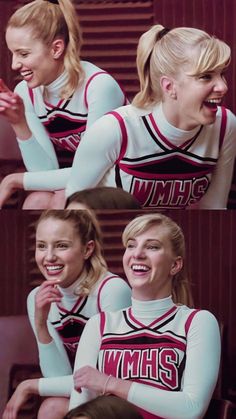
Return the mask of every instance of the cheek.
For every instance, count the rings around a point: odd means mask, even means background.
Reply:
[[[126,250],[123,256],[123,264],[124,270],[127,266],[128,260],[128,255]]]
[[[77,254],[73,255],[65,255],[64,260],[68,265],[70,267],[75,270],[84,266],[85,262],[85,260],[82,254],[75,253]]]
[[[42,255],[37,251],[35,253],[35,260],[37,265],[39,265],[41,263],[42,259]]]

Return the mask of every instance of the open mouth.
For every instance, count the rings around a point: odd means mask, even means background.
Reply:
[[[63,270],[64,266],[65,265],[61,265],[57,264],[58,265],[46,265],[45,267],[48,274],[55,275],[59,273]]]
[[[220,106],[222,99],[209,99],[203,102],[205,106],[211,109],[216,110],[218,106]]]
[[[132,264],[131,267],[132,271],[136,273],[144,273],[149,271],[151,269],[147,266],[142,264]]]
[[[33,74],[33,72],[31,71],[23,71],[20,73],[23,79],[27,81],[27,80],[31,79],[31,78]]]

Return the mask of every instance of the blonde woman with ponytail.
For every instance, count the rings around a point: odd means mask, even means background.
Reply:
[[[84,327],[90,317],[104,310],[117,310],[129,306],[131,302],[131,290],[125,280],[107,270],[107,266],[102,253],[102,243],[100,227],[95,215],[91,211],[67,210],[62,211],[54,210],[45,210],[41,215],[36,226],[36,242],[35,259],[42,276],[42,284],[30,292],[27,301],[28,316],[38,345],[39,361],[43,379],[31,379],[21,382],[7,404],[2,419],[17,419],[20,408],[31,394],[39,394],[43,396],[52,396],[43,401],[38,414],[38,419],[62,419],[68,410],[70,390],[67,398],[62,396],[67,385],[71,388],[73,366],[77,347]]]
[[[24,205],[25,209],[64,208],[64,192],[54,192],[61,188],[57,181],[65,176],[62,169],[53,176],[53,169],[59,169],[58,155],[60,150],[66,152],[71,158],[71,164],[75,152],[87,128],[91,126],[100,116],[117,107],[126,104],[126,98],[116,81],[106,72],[89,62],[81,60],[80,53],[82,42],[81,30],[76,10],[70,0],[35,0],[19,8],[9,19],[6,31],[6,39],[7,45],[12,55],[12,69],[18,72],[23,80],[17,85],[14,93],[10,91],[4,83],[0,81],[0,113],[6,117],[11,124],[15,132],[27,173],[13,174],[6,177],[1,185],[0,194],[0,206],[2,206],[14,190],[23,188],[27,190],[42,191],[29,195]],[[52,192],[50,182],[57,182]],[[46,171],[41,180],[39,171]],[[87,161],[89,165],[89,155]]]
[[[140,82],[140,90],[131,104],[117,109],[99,120],[86,132],[84,140],[75,157],[66,190],[67,197],[78,191],[99,186],[118,186],[135,196],[143,207],[156,208],[183,208],[218,209],[226,208],[232,177],[236,146],[236,117],[221,104],[228,89],[224,74],[230,62],[230,49],[227,44],[199,29],[182,27],[169,30],[161,25],[156,25],[141,36],[137,51],[137,66]],[[88,166],[85,157],[90,150],[90,165]]]
[[[220,358],[220,334],[217,320],[209,311],[192,308],[192,300],[185,269],[185,240],[180,226],[167,216],[157,213],[149,213],[133,219],[126,227],[123,234],[123,243],[125,247],[123,266],[132,291],[132,306],[124,310],[96,315],[87,322],[78,347],[75,362],[74,387],[71,398],[70,407],[72,408],[94,398],[99,394],[112,394],[128,401],[136,406],[144,419],[177,419],[181,418],[196,419],[203,418],[208,406],[217,380]]]

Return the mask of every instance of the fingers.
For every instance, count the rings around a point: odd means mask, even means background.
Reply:
[[[16,419],[17,417],[17,410],[13,407],[15,406],[9,406],[7,405],[3,413],[2,419]]]
[[[17,98],[14,96],[7,93],[0,93],[0,110],[4,110],[9,109],[15,110],[17,107]]]
[[[36,303],[39,308],[41,308],[53,302],[60,302],[62,298],[62,295],[60,291],[56,285],[60,282],[57,280],[51,280],[49,281],[44,281],[39,288],[36,294]]]
[[[104,387],[104,383],[107,379],[107,375],[104,374],[100,372],[95,368],[90,366],[84,366],[75,372],[73,377],[74,381],[74,387],[79,393],[83,390],[81,389],[84,388],[90,389],[96,391],[101,391]]]

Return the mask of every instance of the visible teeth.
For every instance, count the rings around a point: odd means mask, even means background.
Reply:
[[[131,266],[132,270],[139,271],[145,271],[145,272],[149,270],[150,269],[146,266],[142,265],[133,265]]]
[[[210,100],[206,100],[206,102],[219,104],[220,102],[221,104],[221,99],[208,99]]]
[[[49,271],[53,271],[62,269],[64,267],[61,265],[55,265],[51,266],[47,266],[46,269]]]
[[[32,71],[25,71],[21,72],[21,75],[24,77],[32,74]]]

